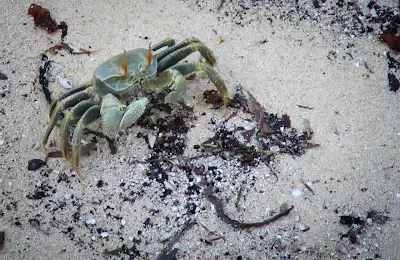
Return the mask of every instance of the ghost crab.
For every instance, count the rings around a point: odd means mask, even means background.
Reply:
[[[187,87],[187,82],[185,76],[196,71],[204,71],[219,91],[223,102],[224,114],[228,100],[228,93],[224,81],[213,67],[216,62],[214,54],[204,43],[195,38],[187,39],[175,45],[175,39],[167,38],[154,46],[147,49],[143,48],[134,49],[112,57],[99,66],[93,73],[93,79],[62,95],[51,104],[50,111],[50,124],[47,129],[42,144],[45,149],[53,128],[60,123],[61,131],[61,152],[63,157],[71,160],[72,167],[78,174],[79,179],[84,179],[80,171],[81,141],[84,129],[96,120],[101,119],[103,133],[112,139],[118,132],[134,124],[144,113],[149,100],[144,94],[148,92],[156,92],[169,91],[165,98],[166,103],[175,104],[181,102]],[[178,63],[197,50],[207,62],[183,63]],[[75,125],[72,137],[72,152],[69,143],[70,125]],[[161,48],[165,49],[154,53]]]

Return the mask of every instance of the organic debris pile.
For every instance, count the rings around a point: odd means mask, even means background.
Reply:
[[[380,226],[385,224],[389,219],[389,218],[385,213],[374,210],[369,210],[368,212],[355,214],[356,213],[347,213],[340,216],[340,224],[346,225],[348,229],[342,232],[340,236],[341,240],[337,245],[337,249],[340,253],[348,255],[353,255],[354,257],[366,247],[370,248],[370,254],[375,256],[373,258],[380,258],[379,247],[375,240],[377,234],[381,228]]]

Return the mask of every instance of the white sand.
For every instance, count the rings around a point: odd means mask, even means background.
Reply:
[[[218,219],[210,203],[205,198],[199,198],[202,209],[198,215],[198,221],[226,238],[207,245],[199,240],[210,238],[205,229],[196,224],[174,247],[180,248],[178,259],[236,259],[239,255],[246,259],[270,259],[286,252],[299,259],[347,259],[335,249],[340,242],[352,256],[361,248],[369,249],[356,258],[369,257],[378,251],[382,259],[398,259],[400,241],[399,202],[395,195],[400,193],[399,168],[400,94],[388,91],[386,47],[373,38],[361,37],[350,38],[301,21],[298,26],[275,20],[271,23],[262,18],[242,27],[228,21],[218,21],[215,14],[176,0],[154,1],[145,4],[141,1],[43,1],[38,3],[49,9],[56,21],[66,21],[69,27],[66,42],[87,49],[98,50],[92,55],[71,55],[64,53],[49,57],[54,63],[50,74],[68,77],[75,84],[91,79],[91,72],[107,58],[126,49],[146,47],[149,41],[154,43],[170,36],[179,40],[194,36],[205,42],[214,52],[218,61],[217,68],[232,92],[239,83],[248,90],[272,113],[289,113],[294,127],[302,130],[304,118],[308,118],[315,133],[313,141],[322,145],[319,149],[308,150],[303,157],[278,156],[275,165],[280,181],[262,177],[268,169],[256,169],[254,175],[260,179],[255,186],[245,186],[241,211],[234,208],[238,190],[225,189],[218,196],[227,203],[227,211],[232,217],[249,222],[265,218],[265,208],[277,209],[285,200],[296,207],[291,214],[270,226],[243,231],[234,229]],[[5,231],[6,240],[0,255],[0,259],[102,259],[104,249],[114,249],[122,244],[121,238],[129,245],[129,237],[138,237],[143,241],[137,245],[142,259],[154,259],[165,245],[161,242],[165,235],[177,232],[184,220],[174,218],[186,212],[181,203],[174,208],[174,200],[184,204],[186,181],[181,175],[171,178],[180,186],[164,201],[159,198],[159,185],[155,182],[149,187],[142,187],[143,175],[135,173],[131,158],[145,159],[149,151],[143,140],[135,137],[139,129],[134,126],[119,138],[119,149],[117,155],[110,155],[106,142],[101,139],[98,150],[82,160],[82,170],[88,178],[82,183],[71,177],[69,183],[57,182],[58,176],[52,170],[70,175],[69,164],[62,159],[50,159],[47,166],[36,172],[26,170],[28,159],[45,157],[40,144],[48,123],[48,106],[37,80],[41,52],[58,42],[61,34],[50,35],[33,25],[33,20],[27,13],[29,2],[16,1],[4,4],[0,23],[2,53],[0,57],[0,70],[10,78],[0,84],[10,84],[10,92],[0,99],[0,138],[6,142],[0,146],[0,231]],[[346,237],[340,240],[340,233],[349,229],[339,222],[339,215],[346,212],[364,213],[371,209],[384,213],[391,218],[385,225],[373,224],[362,237],[366,244],[351,245]],[[197,144],[211,135],[208,117],[199,116],[204,111],[219,118],[222,114],[206,107],[199,92],[189,92],[198,95],[194,103],[199,125],[189,133],[189,145]],[[38,202],[25,197],[41,184],[47,184],[56,188],[56,192]],[[65,207],[52,213],[45,207],[49,202],[60,203],[66,193],[73,195]],[[278,234],[293,244],[281,252],[272,246]],[[196,79],[189,85],[203,89],[211,87],[207,79]],[[55,82],[51,82],[50,87],[54,97],[65,91]],[[74,222],[71,215],[79,208],[70,201],[80,202],[80,221]],[[294,184],[305,193],[296,199],[290,195]],[[301,179],[313,183],[314,196],[301,183]],[[84,227],[87,218],[96,218],[96,227]],[[95,229],[108,230],[109,238],[103,240]],[[121,202],[132,190],[135,203]],[[147,217],[151,218],[154,227],[142,228]],[[40,227],[36,228],[27,220],[40,219]],[[337,58],[327,59],[329,51],[338,52]],[[95,186],[100,179],[108,183],[100,189]],[[241,184],[233,179],[228,183],[237,189]],[[299,232],[300,224],[311,228],[306,232]],[[297,104],[313,107],[313,111],[299,108]],[[123,229],[116,215],[127,221]],[[131,187],[120,188],[121,179]],[[364,66],[365,61],[373,72],[369,72]],[[150,209],[157,209],[160,213],[152,214]],[[51,140],[60,142],[53,133]],[[90,241],[93,235],[98,236],[95,242]],[[225,40],[219,45],[215,44],[218,39]],[[63,234],[71,226],[72,232]],[[346,48],[350,42],[354,47]],[[138,236],[138,229],[144,233]]]

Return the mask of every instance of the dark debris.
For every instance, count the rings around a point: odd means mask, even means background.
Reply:
[[[45,96],[45,97],[49,104],[52,102],[51,93],[49,89],[49,81],[47,77],[48,77],[48,73],[51,67],[51,62],[45,54],[42,54],[42,59],[41,59],[43,62],[41,66],[39,68],[39,84],[43,85],[42,86],[42,90]]]
[[[28,161],[28,170],[31,171],[35,171],[42,167],[46,165],[46,162],[40,159],[32,159]]]

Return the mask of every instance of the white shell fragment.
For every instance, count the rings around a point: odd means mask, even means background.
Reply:
[[[293,197],[297,197],[301,196],[303,192],[299,189],[294,189],[291,194],[292,194]]]
[[[87,219],[86,222],[87,225],[94,225],[96,222],[96,220],[94,219]]]
[[[57,75],[56,78],[57,80],[63,88],[67,89],[71,89],[73,86],[70,80]]]

